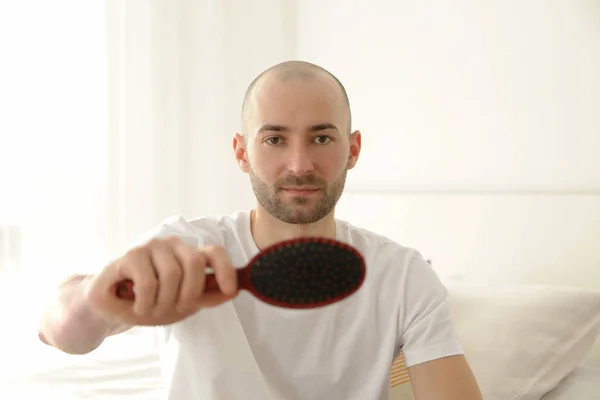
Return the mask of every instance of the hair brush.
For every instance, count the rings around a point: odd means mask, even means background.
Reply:
[[[299,238],[281,242],[264,249],[252,258],[244,268],[236,268],[239,288],[246,290],[257,298],[269,304],[281,307],[302,309],[320,307],[342,300],[357,291],[364,281],[366,273],[365,263],[361,254],[354,248],[336,240],[321,238]],[[135,300],[133,282],[127,279],[116,286],[116,295],[122,299]],[[219,291],[218,284],[213,273],[206,273],[205,291]]]

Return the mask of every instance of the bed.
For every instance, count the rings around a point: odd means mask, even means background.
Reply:
[[[600,234],[600,190],[590,189],[482,188],[412,188],[370,185],[353,185],[351,181],[338,209],[338,216],[381,233],[406,245],[420,250],[448,287],[456,324],[466,353],[487,399],[510,400],[577,400],[600,399],[600,341],[598,335],[600,324],[600,249],[597,245]],[[410,399],[410,381],[405,379],[395,383],[391,378],[393,399]],[[402,361],[397,359],[393,373],[403,377]]]
[[[600,321],[600,292],[592,290],[558,286],[530,285],[484,284],[460,281],[447,283],[456,326],[467,357],[482,389],[485,399],[517,399],[521,400],[554,399],[597,399],[599,395],[600,373],[599,359],[592,354],[597,340]],[[411,399],[410,377],[401,357],[393,364],[390,382],[394,400]]]
[[[448,287],[459,334],[469,360],[488,400],[591,400],[600,398],[600,344],[597,339],[600,322],[600,248],[595,246],[600,234],[600,193],[423,193],[389,189],[364,191],[350,187],[339,205],[338,216],[379,232],[421,251]],[[67,356],[36,342],[36,309],[3,307],[4,321],[16,321],[11,328],[4,327],[0,344],[0,398],[28,400],[42,396],[66,399],[162,399],[161,384],[155,338],[149,329],[137,329],[109,340],[93,354],[82,356]],[[391,399],[396,400],[411,400],[410,379],[400,357],[390,370]],[[0,295],[0,304],[9,305],[18,286],[9,279],[2,279]]]

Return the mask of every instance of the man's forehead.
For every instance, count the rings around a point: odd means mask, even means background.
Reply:
[[[319,114],[330,114],[331,117],[345,114],[346,106],[342,95],[334,82],[324,79],[296,80],[270,80],[259,83],[249,99],[248,110],[251,117],[267,117],[293,111],[304,110]]]
[[[256,130],[257,126],[263,123],[271,123],[275,121],[258,121],[267,118],[276,117],[284,111],[286,104],[295,107],[314,106],[315,114],[322,114],[318,111],[323,111],[324,118],[327,110],[332,111],[326,118],[347,118],[348,122],[347,127],[339,126],[350,130],[350,110],[345,90],[338,80],[326,71],[308,67],[296,66],[292,68],[281,68],[268,71],[257,78],[252,84],[245,97],[242,115],[243,132],[249,133]]]
[[[302,74],[296,73],[292,74],[272,73],[265,76],[256,83],[249,97],[256,104],[257,102],[267,100],[273,96],[285,92],[295,94],[294,90],[299,92],[304,88],[319,88],[320,95],[328,97],[332,99],[343,101],[343,96],[339,87],[334,80],[330,77],[322,73],[316,74]]]

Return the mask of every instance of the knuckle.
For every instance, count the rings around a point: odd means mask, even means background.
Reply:
[[[181,270],[177,267],[173,265],[170,265],[170,267],[161,272],[161,280],[167,281],[170,282],[177,281],[181,278],[182,274]]]
[[[216,245],[208,245],[204,247],[203,246],[202,251],[208,254],[216,254],[220,253],[223,249],[222,246]]]
[[[204,252],[210,257],[219,263],[227,262],[229,261],[229,257],[227,252],[224,247],[216,245],[212,245],[204,248],[201,250]]]
[[[188,267],[200,267],[205,265],[206,263],[206,257],[202,252],[194,251],[185,256],[185,265]]]
[[[164,240],[154,237],[156,238],[152,238],[146,243],[145,247],[152,248],[163,246],[163,242]]]
[[[124,259],[138,258],[144,256],[146,256],[149,252],[149,251],[146,245],[141,245],[143,246],[138,246],[133,248],[126,252]]]
[[[149,278],[143,278],[138,280],[135,284],[137,288],[141,291],[146,292],[154,291],[157,287],[157,282],[155,279]]]

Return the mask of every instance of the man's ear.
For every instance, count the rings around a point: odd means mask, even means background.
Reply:
[[[361,149],[361,134],[358,130],[349,135],[349,140],[350,148],[348,161],[347,165],[347,169],[352,169],[356,165]]]
[[[243,172],[248,173],[249,171],[247,156],[245,137],[238,133],[233,137],[233,146],[235,157],[239,167]]]

